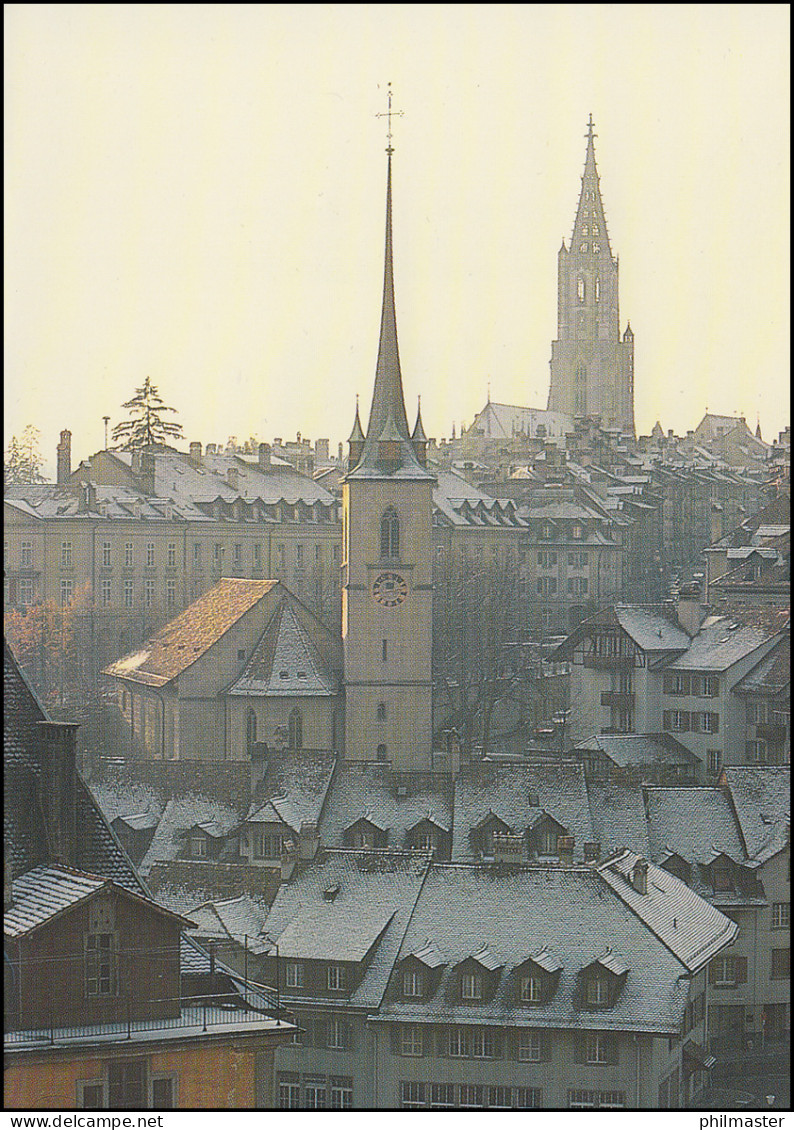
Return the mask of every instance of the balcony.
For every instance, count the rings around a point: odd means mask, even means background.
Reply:
[[[583,666],[591,669],[600,670],[619,670],[632,669],[634,665],[634,657],[630,655],[612,655],[612,656],[589,654],[583,655]]]
[[[634,708],[635,696],[633,692],[602,692],[600,700],[601,706],[628,710]]]
[[[116,1016],[106,1022],[67,1026],[60,1026],[54,1017],[45,1028],[7,1030],[4,1034],[5,1052],[41,1047],[79,1044],[84,1042],[120,1044],[210,1034],[242,1034],[285,1027],[285,1020],[277,1018],[280,1012],[262,994],[256,993],[256,1005],[236,994],[207,997],[188,997],[149,1001],[153,1012],[162,1014],[141,1018],[134,1015],[140,1008],[140,1002],[135,1006],[128,1000],[119,1000]],[[169,1011],[174,1015],[161,1015]]]

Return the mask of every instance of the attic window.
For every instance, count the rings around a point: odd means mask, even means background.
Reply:
[[[300,679],[306,679],[308,674],[304,671],[298,671],[296,676]]]
[[[598,1007],[604,1007],[610,1004],[612,986],[609,979],[602,974],[596,973],[587,980],[585,995],[586,1002],[589,1006]]]
[[[323,893],[323,898],[327,901],[334,901],[338,894],[341,886],[337,883],[326,888]]]
[[[289,672],[286,670],[281,670],[279,673],[280,678],[284,679],[289,678]]]

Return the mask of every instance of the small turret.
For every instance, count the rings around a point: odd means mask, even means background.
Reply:
[[[422,466],[426,466],[427,460],[427,447],[428,441],[424,431],[421,416],[421,398],[419,398],[418,405],[416,423],[411,437],[411,441],[417,458]]]
[[[349,470],[354,469],[360,461],[363,450],[365,438],[360,422],[358,396],[356,398],[356,410],[354,424],[348,441],[349,445]]]

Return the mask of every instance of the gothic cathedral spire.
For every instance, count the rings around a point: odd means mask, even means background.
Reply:
[[[595,154],[592,114],[587,125],[587,147],[580,195],[569,248],[563,243],[558,254],[558,337],[552,344],[551,379],[548,408],[572,416],[598,417],[604,427],[634,435],[633,379],[633,335],[628,329],[621,339],[619,329],[618,264],[611,252]]]

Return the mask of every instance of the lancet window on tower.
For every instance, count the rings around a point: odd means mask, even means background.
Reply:
[[[580,275],[577,279],[577,297],[580,302],[584,302],[585,298],[585,279]]]
[[[257,740],[257,720],[255,712],[250,708],[247,715],[247,750],[250,755]]]
[[[289,749],[301,749],[303,737],[302,734],[302,716],[299,709],[296,707],[290,712],[288,725],[289,733]]]
[[[400,547],[400,534],[399,521],[396,511],[393,507],[389,507],[384,513],[381,520],[380,537],[380,550],[382,559],[399,559]]]

